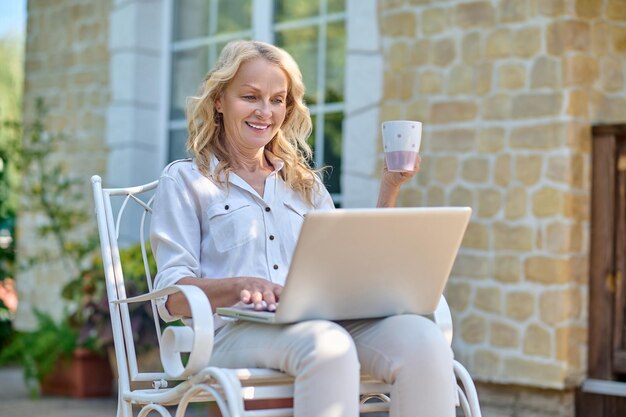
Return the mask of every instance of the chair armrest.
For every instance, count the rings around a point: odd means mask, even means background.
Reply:
[[[442,294],[439,302],[433,314],[433,320],[441,330],[449,345],[451,345],[453,336],[453,328],[452,319],[449,307],[445,298],[443,294]]]
[[[213,316],[210,303],[206,295],[200,288],[190,285],[174,285],[160,290],[114,302],[116,304],[142,302],[150,301],[179,292],[183,294],[187,300],[191,311],[191,326],[170,326],[165,328],[160,339],[160,355],[163,368],[168,377],[175,379],[181,379],[190,377],[208,365],[212,353],[214,330]],[[189,353],[187,362],[184,366],[181,353]]]

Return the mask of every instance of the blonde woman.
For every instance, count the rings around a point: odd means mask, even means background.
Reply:
[[[207,74],[198,95],[190,99],[188,107],[188,149],[193,159],[172,162],[162,174],[155,199],[152,222],[151,241],[158,267],[156,282],[158,288],[174,284],[195,285],[204,291],[214,308],[242,303],[251,304],[257,309],[275,310],[281,292],[303,218],[308,211],[334,209],[331,197],[315,173],[307,164],[311,152],[306,140],[311,131],[311,119],[303,101],[304,89],[301,73],[293,58],[285,51],[272,45],[254,41],[237,41],[228,44],[222,52],[214,69]],[[454,415],[455,382],[453,378],[451,351],[438,328],[428,319],[415,315],[400,315],[383,319],[346,321],[338,323],[320,320],[302,322],[290,325],[266,325],[247,322],[223,322],[216,316],[216,335],[211,364],[226,367],[256,367],[278,369],[295,376],[294,408],[296,417],[358,417],[359,374],[363,371],[393,385],[391,417],[446,417]],[[384,172],[378,202],[379,207],[394,207],[400,187],[419,170],[419,159],[413,173]],[[174,294],[161,303],[159,310],[165,321],[188,316],[190,311],[183,297]]]

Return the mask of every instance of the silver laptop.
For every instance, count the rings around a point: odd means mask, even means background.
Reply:
[[[405,313],[430,314],[435,310],[445,286],[470,218],[470,207],[431,207],[427,208],[343,209],[310,212],[305,218],[276,312],[256,311],[250,306],[217,308],[218,315],[268,323],[289,323],[314,319],[339,320],[383,317]]]

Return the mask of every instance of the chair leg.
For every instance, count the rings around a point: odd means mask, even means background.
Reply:
[[[121,393],[118,393],[117,407],[117,411],[116,416],[119,417],[133,417],[132,406],[129,402],[126,401],[122,398]]]
[[[460,406],[463,411],[464,416],[468,417],[472,417],[472,415],[468,401],[464,391],[462,387],[458,385],[457,386],[458,403],[457,406]]]
[[[472,379],[470,375],[464,367],[456,360],[453,362],[455,375],[461,383],[461,387],[464,394],[461,398],[461,405],[463,406],[466,417],[482,417],[476,389]],[[462,404],[464,400],[466,404]],[[466,406],[469,410],[465,410]]]

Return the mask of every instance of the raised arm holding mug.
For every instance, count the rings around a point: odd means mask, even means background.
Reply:
[[[304,103],[304,86],[298,65],[286,51],[269,44],[253,41],[236,41],[228,44],[221,53],[215,68],[206,75],[197,97],[192,97],[188,104],[188,149],[193,159],[172,162],[163,171],[155,197],[151,230],[151,241],[158,268],[156,288],[176,284],[195,285],[205,292],[214,309],[239,303],[252,304],[257,309],[276,310],[304,215],[311,210],[334,209],[332,199],[315,172],[306,164],[312,153],[306,141],[312,128],[309,112]],[[441,332],[430,319],[417,315],[398,315],[385,318],[336,322],[315,320],[286,325],[270,325],[239,321],[222,322],[216,317],[217,332],[211,362],[215,366],[238,368],[249,367],[278,369],[295,377],[294,412],[297,417],[357,417],[359,413],[359,376],[361,371],[392,385],[391,417],[451,417],[455,415],[455,388],[452,353]],[[419,169],[419,156],[412,171],[394,172],[384,169],[378,202],[378,207],[394,207],[402,184],[411,179]],[[166,321],[191,314],[184,298],[176,293],[161,302],[158,309]]]

